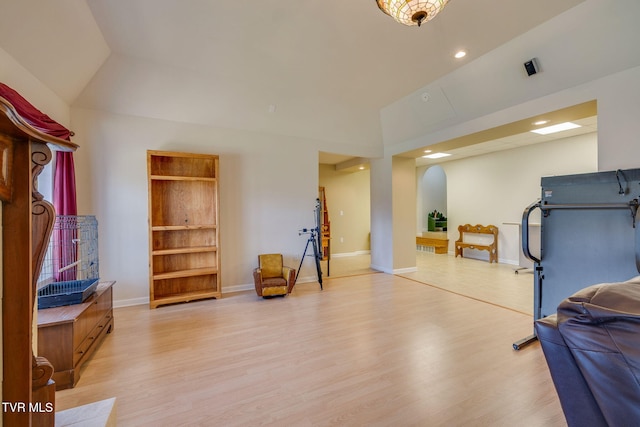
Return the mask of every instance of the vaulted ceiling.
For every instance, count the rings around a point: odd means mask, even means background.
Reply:
[[[0,0],[0,46],[70,105],[133,115],[255,131],[338,143],[381,144],[380,109],[583,1],[579,0],[452,0],[439,16],[422,27],[404,27],[379,11],[373,0],[358,0],[323,2],[315,0],[264,0],[248,2],[226,2],[215,0]],[[469,52],[464,60],[455,60],[452,55],[461,48]]]

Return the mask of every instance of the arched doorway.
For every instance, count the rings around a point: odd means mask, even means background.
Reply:
[[[417,218],[418,233],[422,233],[430,231],[446,231],[446,227],[439,223],[437,229],[430,229],[429,224],[428,216],[435,211],[446,218],[448,216],[447,209],[447,181],[446,174],[443,168],[437,164],[426,168],[422,174],[421,178],[418,183],[418,199],[417,204],[419,211]]]

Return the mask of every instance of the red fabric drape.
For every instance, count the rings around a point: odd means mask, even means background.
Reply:
[[[33,127],[43,133],[70,141],[71,131],[64,127],[36,108],[25,99],[21,95],[11,88],[0,82],[0,97],[4,98],[10,102],[16,110],[19,115]]]

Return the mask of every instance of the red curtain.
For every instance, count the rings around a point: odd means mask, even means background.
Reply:
[[[53,193],[53,202],[57,215],[73,216],[63,220],[57,219],[53,234],[54,244],[56,251],[54,255],[54,278],[56,282],[76,280],[78,255],[78,232],[74,215],[77,215],[75,172],[72,152],[56,152]]]
[[[76,188],[74,162],[72,152],[57,152],[55,162],[53,202],[57,215],[77,215]]]

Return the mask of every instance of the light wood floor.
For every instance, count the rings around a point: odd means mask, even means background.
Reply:
[[[56,393],[56,406],[58,410],[116,396],[118,423],[122,426],[483,426],[566,426],[539,343],[517,352],[512,349],[512,342],[532,333],[532,316],[397,276],[379,273],[325,279],[323,292],[314,283],[300,284],[289,297],[263,300],[250,291],[226,296],[221,299],[187,303],[150,310],[146,305],[115,309],[115,329],[85,367],[77,387]],[[477,286],[483,285],[480,277],[476,277]]]
[[[476,259],[455,257],[453,255],[439,254],[432,252],[416,251],[417,272],[401,274],[401,276],[442,289],[532,315],[533,311],[533,275],[531,271],[522,270],[515,275],[516,266],[505,264],[498,264]],[[330,262],[331,278],[350,276],[376,272],[370,268],[370,255],[358,255],[357,256],[333,258]],[[326,261],[322,263],[323,275],[326,279]]]
[[[331,278],[349,276],[362,274],[375,273],[376,271],[370,268],[371,258],[369,254],[339,257],[334,257],[329,260],[321,261],[322,270],[324,278]],[[330,275],[327,274],[329,271]]]
[[[466,296],[532,315],[533,311],[533,275],[530,270],[515,274],[516,266],[507,264],[489,263],[487,261],[468,258],[455,257],[451,255],[417,251],[417,272],[403,274],[402,276]]]

